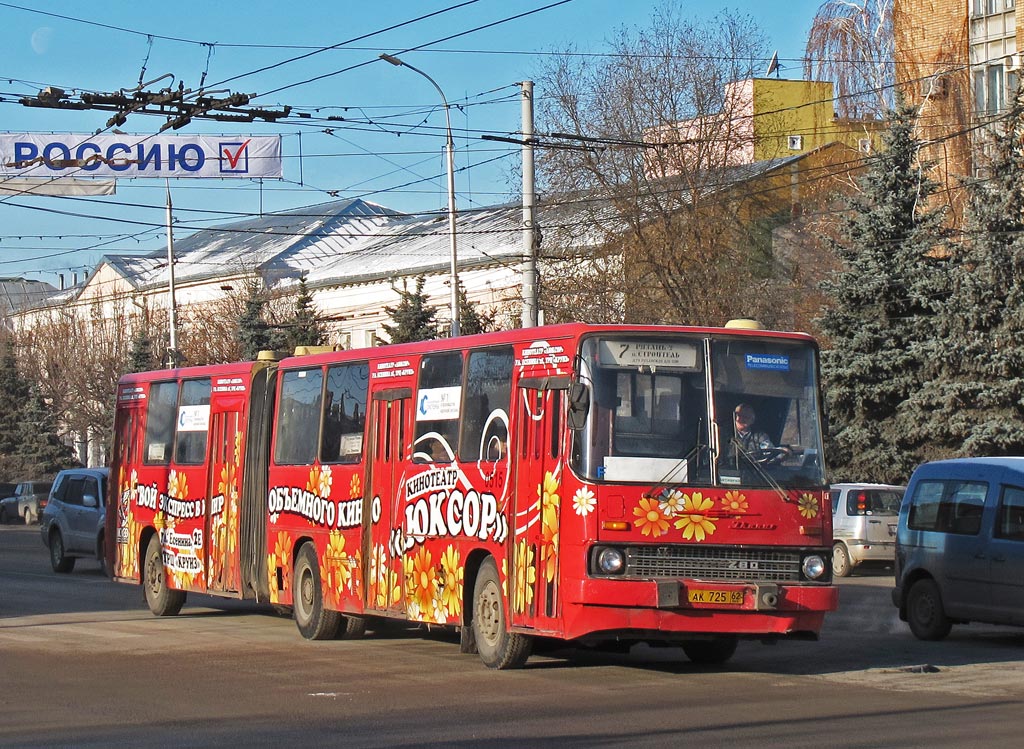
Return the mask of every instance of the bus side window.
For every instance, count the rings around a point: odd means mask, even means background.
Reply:
[[[321,462],[357,463],[361,460],[363,448],[363,437],[365,430],[369,372],[368,363],[358,363],[332,366],[328,370],[323,410],[323,431],[319,452]]]
[[[416,403],[414,442],[414,452],[424,453],[433,456],[433,462],[450,462],[458,445],[459,426],[461,417],[462,375],[462,356],[460,351],[426,356],[421,360]]]
[[[178,407],[177,428],[175,439],[175,462],[181,464],[201,464],[205,461],[209,428],[210,398],[211,387],[209,378],[194,380],[187,380],[182,382],[180,403]]]
[[[279,465],[308,465],[313,463],[317,453],[322,396],[323,370],[318,369],[288,370],[283,373],[277,415],[278,423],[274,456],[275,463]]]
[[[150,389],[143,458],[145,465],[166,465],[170,464],[176,417],[178,397],[178,381],[154,383]]]
[[[507,451],[509,410],[511,399],[511,378],[514,360],[513,347],[504,348],[474,351],[469,354],[468,361],[459,454],[460,459],[466,461],[484,460],[495,461],[503,458]]]

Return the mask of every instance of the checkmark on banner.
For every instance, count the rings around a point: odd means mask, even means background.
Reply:
[[[241,143],[221,143],[220,148],[222,156],[220,172],[228,172],[243,173],[248,172],[248,158],[247,147],[251,141],[251,138]],[[239,162],[242,160],[243,154],[245,157],[243,165],[240,169]],[[225,168],[225,161],[228,163]]]

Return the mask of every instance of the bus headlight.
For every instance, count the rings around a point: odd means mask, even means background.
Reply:
[[[619,574],[624,570],[625,564],[625,558],[623,553],[620,549],[609,547],[605,547],[598,550],[596,557],[596,563],[597,569],[600,573],[611,575]]]
[[[819,578],[826,572],[826,564],[822,557],[818,555],[809,555],[803,559],[802,566],[802,572],[807,579],[814,580]]]

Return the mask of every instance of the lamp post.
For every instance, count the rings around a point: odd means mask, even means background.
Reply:
[[[442,90],[433,78],[423,71],[391,55],[381,53],[380,58],[393,65],[410,69],[427,79],[434,87],[442,99],[446,118],[447,142],[446,146],[447,160],[448,217],[450,249],[450,272],[451,336],[456,337],[460,334],[459,314],[456,235],[456,216],[454,170],[454,146],[450,116],[450,107]]]

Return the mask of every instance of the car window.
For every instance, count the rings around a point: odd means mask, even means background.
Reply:
[[[67,479],[66,484],[66,488],[64,496],[64,502],[71,505],[82,505],[84,478],[72,476]]]
[[[68,482],[68,475],[66,474],[56,480],[56,486],[52,491],[52,495],[55,500],[64,501],[64,499]]]
[[[955,480],[923,480],[918,483],[911,498],[908,521],[908,527],[913,530],[934,531],[957,534],[974,535],[979,532],[988,485],[983,482],[974,482]]]
[[[832,506],[832,512],[834,516],[838,511],[839,505],[839,500],[842,493],[838,490],[831,490],[830,495]]]
[[[90,495],[95,498],[98,505],[100,502],[100,494],[97,481],[95,478],[90,476],[91,477],[84,477],[82,488],[83,497],[86,495]]]
[[[901,491],[886,489],[856,489],[848,491],[847,502],[847,514],[851,516],[878,515],[898,515],[903,494]]]
[[[999,538],[1024,541],[1024,489],[1010,486],[1003,486],[1002,489],[996,527],[994,535]]]

